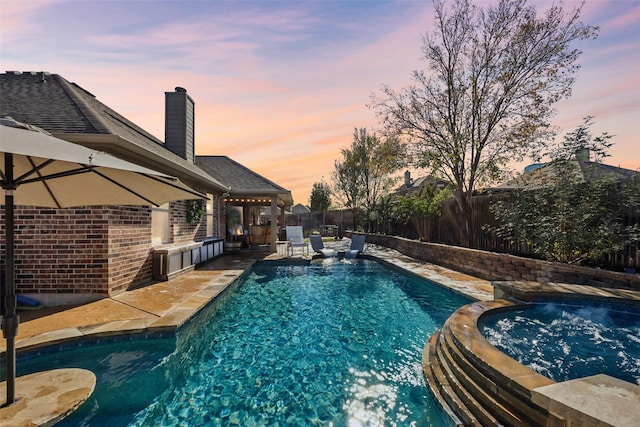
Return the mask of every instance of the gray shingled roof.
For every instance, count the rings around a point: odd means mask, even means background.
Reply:
[[[95,96],[75,83],[71,83],[59,75],[42,72],[8,72],[0,75],[0,115],[9,116],[18,121],[38,126],[63,139],[109,152],[112,154],[174,176],[208,190],[224,191],[227,187],[190,162],[165,148],[163,142],[95,98]],[[113,138],[95,138],[95,135],[106,136],[113,136]],[[137,153],[136,158],[131,158],[132,153]]]
[[[206,172],[225,185],[230,188],[231,195],[247,196],[252,195],[278,195],[288,205],[292,205],[292,197],[290,191],[278,185],[266,178],[252,171],[241,164],[233,160],[226,156],[213,156],[196,156],[195,163]]]
[[[605,176],[609,176],[614,179],[622,181],[631,178],[639,173],[638,171],[622,168],[597,162],[586,161],[578,159],[572,159],[563,167],[571,167],[576,169],[581,180],[587,181]],[[556,174],[556,166],[550,164],[546,164],[526,172],[520,176],[507,182],[490,189],[493,190],[511,190],[526,187],[535,187],[547,184],[549,178],[553,178]]]
[[[415,179],[410,181],[412,182],[408,185],[404,183],[393,190],[394,195],[401,196],[418,193],[426,186],[439,186],[439,188],[443,188],[448,186],[451,184],[445,180],[443,180],[431,175],[427,175]]]

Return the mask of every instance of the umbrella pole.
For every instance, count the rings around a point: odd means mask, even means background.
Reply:
[[[5,190],[5,233],[6,237],[5,252],[5,285],[3,289],[3,311],[2,330],[7,343],[6,354],[6,406],[13,404],[15,399],[16,357],[15,339],[17,332],[19,322],[19,318],[16,313],[16,300],[14,274],[14,199],[13,192],[15,188],[13,181],[13,168],[12,155],[9,153],[5,153],[5,173],[7,184],[4,186]]]

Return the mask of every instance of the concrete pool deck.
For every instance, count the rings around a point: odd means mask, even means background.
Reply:
[[[249,251],[233,255],[224,255],[193,271],[181,275],[165,282],[160,282],[128,291],[112,297],[81,305],[46,308],[38,310],[20,312],[21,321],[16,342],[17,351],[24,351],[85,338],[178,329],[212,300],[247,271],[259,259],[278,259],[277,254],[257,251]],[[43,419],[42,411],[50,414],[51,422],[67,412],[69,403],[61,400],[62,407],[56,407],[54,396],[64,391],[65,383],[62,379],[52,379],[48,376],[41,376],[49,387],[44,388],[36,381],[27,382],[28,386],[23,386],[18,378],[16,389],[17,404],[0,408],[0,426],[10,426],[14,427],[32,425],[31,421]],[[488,281],[480,279],[407,257],[397,251],[368,244],[366,254],[478,300],[493,300],[493,288]],[[349,239],[326,243],[326,247],[334,247],[339,251],[349,247]],[[54,408],[23,403],[34,400],[54,402]],[[0,340],[0,352],[6,351],[6,340]],[[312,255],[298,255],[293,257],[311,260]],[[20,405],[19,418],[16,409],[16,405]],[[0,387],[3,391],[7,385],[3,382]]]

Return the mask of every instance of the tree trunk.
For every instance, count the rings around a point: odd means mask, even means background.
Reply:
[[[465,194],[461,194],[456,197],[463,219],[463,230],[462,228],[463,239],[460,243],[465,246],[471,248],[475,248],[475,231],[473,225],[473,213],[471,205],[471,198]]]
[[[357,230],[358,222],[359,218],[358,217],[357,208],[354,208],[350,211],[352,212],[353,224],[353,231],[355,231]]]

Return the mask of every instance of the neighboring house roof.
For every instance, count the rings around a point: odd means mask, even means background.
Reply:
[[[409,171],[406,171],[403,184],[393,190],[393,195],[400,196],[404,196],[409,194],[418,193],[423,188],[427,186],[435,186],[441,189],[446,187],[451,184],[447,181],[431,175],[423,176],[415,179],[411,179]]]
[[[227,156],[213,155],[206,156],[196,156],[195,164],[229,188],[230,196],[277,196],[282,200],[285,205],[289,206],[293,203],[291,192],[233,160]]]
[[[311,212],[309,208],[299,203],[292,206],[291,211],[293,213],[307,213]]]
[[[75,83],[71,83],[59,75],[42,72],[8,72],[0,75],[0,115],[9,116],[18,121],[35,125],[44,129],[62,139],[104,151],[133,162],[177,177],[201,191],[206,190],[226,191],[227,187],[192,163],[165,148],[163,142],[95,98],[95,96]]]
[[[632,170],[576,158],[569,161],[564,167],[572,168],[576,174],[576,178],[582,181],[587,181],[605,176],[609,176],[621,181],[632,177],[640,172]],[[545,164],[532,169],[527,170],[519,177],[498,186],[492,188],[491,190],[511,190],[524,187],[533,188],[543,186],[547,184],[549,179],[553,179],[556,174],[556,168],[551,164]]]

